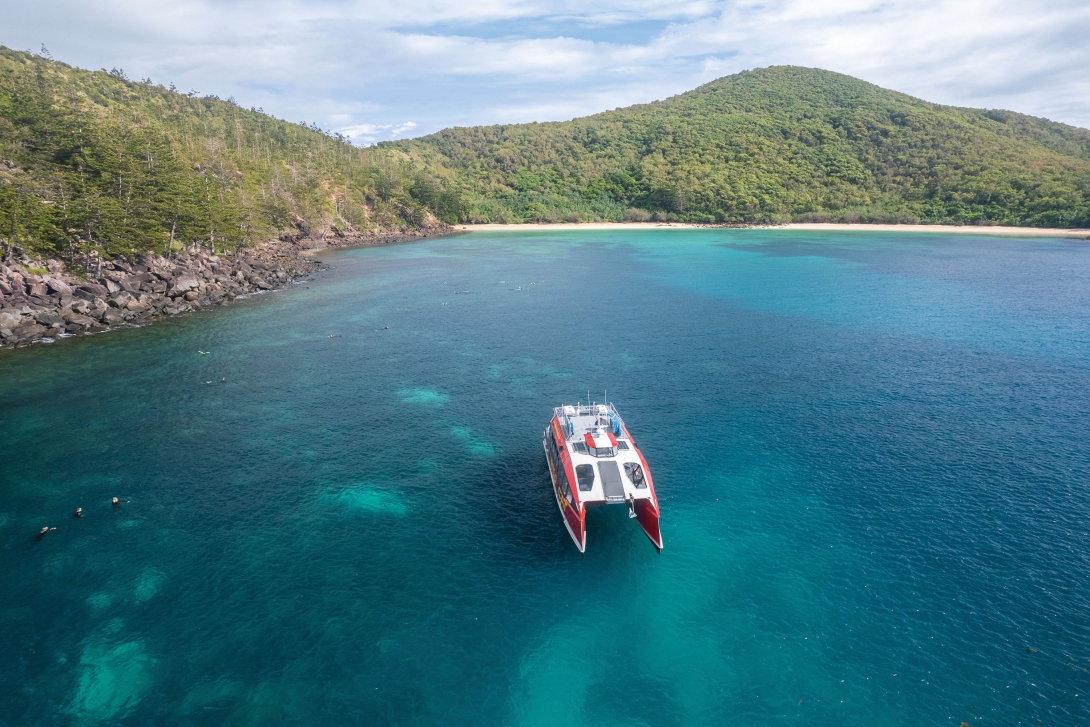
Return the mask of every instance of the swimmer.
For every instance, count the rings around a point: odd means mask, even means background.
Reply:
[[[116,509],[120,508],[120,502],[119,498],[115,496],[115,497],[112,498],[112,506],[115,510]]]
[[[41,540],[47,534],[52,531],[54,531],[57,529],[54,527],[43,527],[36,536],[36,540]]]
[[[75,512],[72,516],[74,518],[82,518],[83,516],[82,509],[80,506]]]

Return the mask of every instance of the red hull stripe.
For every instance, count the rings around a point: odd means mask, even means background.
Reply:
[[[637,500],[635,505],[637,520],[641,527],[657,549],[661,551],[663,544],[659,524],[659,514],[656,508],[647,500]]]

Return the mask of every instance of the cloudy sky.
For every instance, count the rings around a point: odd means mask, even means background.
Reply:
[[[87,68],[122,68],[132,78],[145,78],[259,107],[277,116],[342,131],[361,144],[428,133],[447,126],[564,119],[669,96],[743,69],[779,64],[814,66],[842,72],[932,101],[966,106],[1007,108],[1090,128],[1090,3],[1085,0],[740,0],[652,0],[581,2],[574,0],[170,0],[0,0],[0,45],[37,52],[44,44],[56,59]]]

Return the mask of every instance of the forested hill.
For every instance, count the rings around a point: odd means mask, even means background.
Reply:
[[[603,219],[661,219],[715,222],[806,221],[864,221],[982,223],[1040,226],[1090,226],[1090,131],[1006,111],[966,109],[933,104],[829,71],[795,67],[772,67],[731,75],[665,101],[619,109],[572,121],[449,129],[423,138],[384,145],[407,153],[434,175],[462,188],[469,217],[476,221],[569,221]]]
[[[1013,113],[938,106],[831,72],[793,67],[767,68],[726,77],[674,98],[565,122],[449,129],[418,139],[359,149],[337,134],[277,119],[227,100],[128,79],[122,71],[92,72],[0,46],[0,247],[17,245],[38,258],[62,258],[78,269],[98,258],[188,247],[220,252],[283,235],[388,231],[434,223],[667,219],[703,222],[760,222],[797,220],[989,223],[1044,226],[1090,226],[1090,131]]]
[[[400,154],[356,147],[340,137],[239,107],[233,101],[180,93],[148,81],[129,81],[121,71],[88,72],[35,55],[0,47],[0,245],[18,245],[37,256],[61,258],[81,268],[97,258],[152,251],[165,252],[171,244],[220,251],[303,230],[313,233],[333,229],[388,230],[418,225],[431,219],[428,205],[457,218],[459,210],[432,181],[412,172]]]

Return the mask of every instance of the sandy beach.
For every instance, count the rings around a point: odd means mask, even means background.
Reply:
[[[921,225],[813,223],[791,223],[782,225],[759,226],[742,229],[786,230],[884,232],[970,234],[1027,237],[1059,237],[1081,239],[1090,239],[1090,229],[1033,228],[1019,227],[992,226]],[[521,224],[464,224],[453,227],[455,231],[476,232],[588,230],[619,230],[692,229],[707,228],[711,226],[682,223],[568,223],[546,224],[531,223]]]

